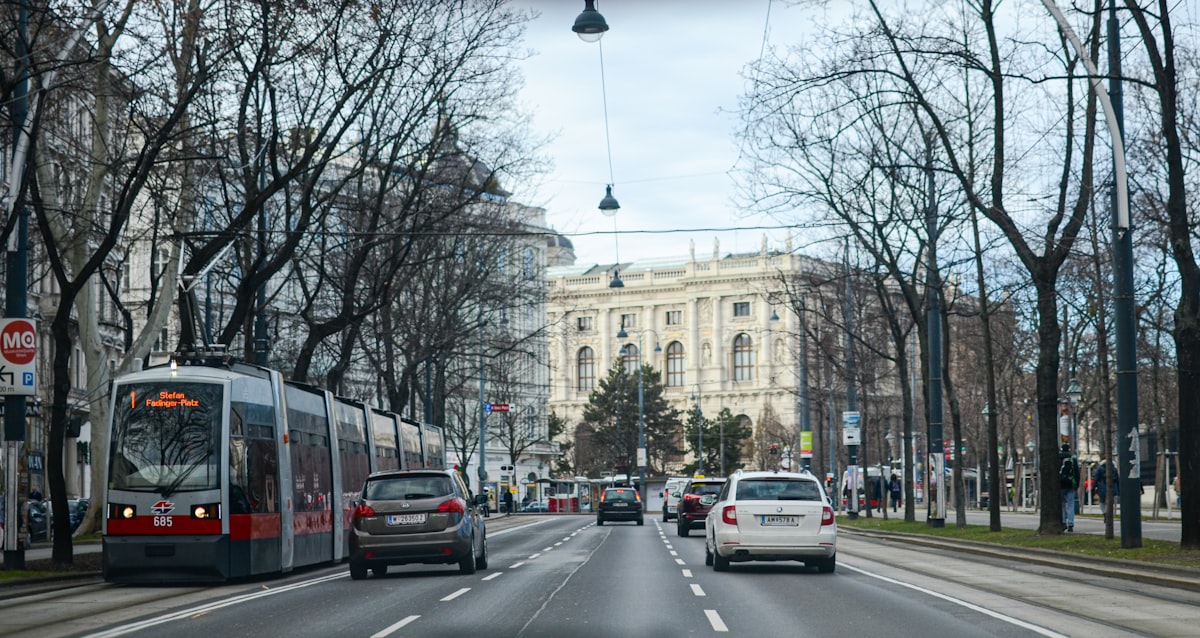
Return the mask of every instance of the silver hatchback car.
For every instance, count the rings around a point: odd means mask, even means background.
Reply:
[[[823,492],[820,482],[809,472],[792,473],[763,471],[745,472],[738,471],[727,480],[705,520],[706,564],[718,571],[728,571],[731,562],[752,561],[799,561],[818,568],[821,573],[831,573],[835,570],[837,529],[833,511]]]
[[[487,496],[473,496],[459,474],[452,470],[378,471],[367,478],[353,516],[349,542],[350,548],[349,568],[352,579],[364,579],[369,568],[378,576],[386,574],[388,565],[413,563],[458,564],[460,573],[471,574],[488,565],[486,530],[482,514]]]

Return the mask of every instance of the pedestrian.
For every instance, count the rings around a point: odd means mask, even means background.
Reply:
[[[1108,473],[1111,463],[1106,456],[1102,456],[1100,463],[1094,473],[1093,480],[1097,500],[1099,501],[1102,515],[1107,513]],[[1119,495],[1119,483],[1115,474],[1113,477],[1113,496],[1114,502]]]
[[[505,491],[503,498],[506,515],[511,515],[513,512],[513,503],[514,501],[513,496],[511,489]]]
[[[42,501],[43,497],[42,493],[35,487],[31,489],[27,500],[34,501]]]
[[[1063,444],[1060,453],[1061,464],[1059,471],[1060,492],[1062,504],[1062,522],[1066,532],[1073,532],[1076,496],[1080,477],[1080,472],[1078,463],[1067,444]]]
[[[901,497],[903,489],[902,483],[899,478],[895,473],[892,473],[889,481],[889,490],[891,498],[891,504],[894,512],[896,512],[901,500]]]

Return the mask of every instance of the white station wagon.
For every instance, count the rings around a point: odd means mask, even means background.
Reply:
[[[796,473],[760,471],[748,472],[738,471],[726,482],[705,521],[706,564],[718,571],[728,571],[731,562],[756,561],[798,561],[817,568],[822,573],[831,573],[835,571],[837,529],[833,510],[825,496],[819,480],[809,472]]]

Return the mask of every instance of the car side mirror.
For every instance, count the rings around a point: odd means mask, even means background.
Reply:
[[[488,496],[478,494],[474,496],[473,501],[474,505],[480,506],[484,506],[488,504]]]

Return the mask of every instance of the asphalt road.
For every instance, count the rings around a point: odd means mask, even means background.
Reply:
[[[352,582],[344,564],[287,576],[219,587],[136,587],[99,584],[0,601],[0,636],[160,636],[174,638],[293,636],[340,636],[370,638],[413,636],[557,637],[792,636],[886,635],[890,638],[925,636],[1194,635],[1195,618],[1200,617],[1200,592],[1123,581],[1065,567],[1034,565],[1000,556],[981,556],[842,533],[836,573],[823,575],[798,563],[736,563],[728,573],[717,573],[704,565],[703,532],[678,538],[674,526],[649,518],[644,526],[611,523],[598,528],[590,516],[495,517],[489,537],[490,567],[473,575],[460,575],[453,566],[416,565],[390,569],[386,576]]]

